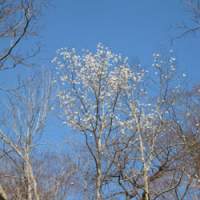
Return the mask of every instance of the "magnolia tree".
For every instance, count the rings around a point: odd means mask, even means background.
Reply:
[[[93,164],[91,168],[91,177],[95,184],[91,184],[95,192],[94,197],[92,193],[90,198],[98,200],[107,199],[114,199],[123,197],[126,199],[142,199],[147,200],[161,198],[165,198],[168,193],[173,191],[180,185],[183,175],[181,164],[178,159],[181,149],[181,142],[178,125],[172,120],[173,110],[170,106],[176,102],[173,94],[180,90],[177,86],[177,78],[175,77],[176,67],[176,60],[171,51],[169,57],[162,59],[159,53],[154,54],[153,70],[148,71],[144,69],[139,65],[130,65],[127,59],[118,54],[114,54],[110,49],[99,44],[95,53],[86,50],[82,54],[78,54],[74,49],[70,49],[62,48],[57,51],[57,55],[52,61],[56,66],[58,77],[59,88],[58,97],[64,122],[70,126],[75,130],[83,134],[85,139],[85,143],[90,154]],[[155,73],[154,78],[150,78],[151,73]],[[149,86],[151,82],[152,87]]]
[[[172,190],[176,189],[180,184],[182,177],[183,170],[178,162],[178,159],[181,149],[179,145],[181,141],[178,134],[178,129],[175,123],[171,119],[171,105],[175,103],[172,94],[180,89],[174,87],[173,79],[176,69],[176,61],[172,54],[170,57],[162,58],[159,53],[154,54],[153,72],[156,76],[152,79],[155,86],[150,87],[149,91],[147,94],[148,87],[143,86],[143,90],[146,94],[142,96],[143,98],[131,96],[129,91],[125,99],[127,107],[127,119],[122,122],[120,131],[120,135],[124,135],[124,140],[120,139],[121,141],[117,144],[118,158],[115,163],[116,171],[112,177],[118,178],[117,179],[122,191],[126,197],[126,199],[149,199],[166,198]],[[144,78],[143,83],[147,82]]]

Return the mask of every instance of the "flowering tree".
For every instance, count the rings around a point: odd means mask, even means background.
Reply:
[[[180,90],[173,85],[177,83],[177,78],[173,84],[173,79],[175,78],[176,64],[175,56],[171,55],[163,59],[159,53],[154,54],[153,73],[153,82],[155,85],[150,87],[151,89],[147,94],[147,90],[151,81],[147,80],[142,81],[149,83],[147,88],[144,83],[141,91],[145,91],[145,95],[142,96],[142,100],[139,96],[131,96],[129,91],[127,94],[126,98],[127,111],[126,109],[127,116],[126,120],[121,121],[120,135],[123,135],[120,140],[121,141],[115,143],[115,148],[118,153],[118,158],[115,162],[115,169],[112,177],[116,179],[121,189],[119,187],[116,193],[112,194],[111,197],[122,194],[128,199],[160,199],[171,196],[170,192],[176,189],[180,185],[183,174],[183,169],[179,161],[180,153],[183,150],[180,148],[181,142],[178,128],[172,119],[171,115],[172,115],[171,107],[176,101],[172,94]]]
[[[129,66],[127,58],[115,54],[109,49],[99,44],[95,53],[86,50],[82,55],[77,54],[75,49],[69,50],[64,48],[57,51],[57,55],[52,62],[57,65],[58,82],[60,83],[60,89],[58,96],[65,123],[84,135],[86,145],[95,164],[95,199],[100,200],[105,198],[112,199],[118,196],[124,196],[128,199],[138,198],[148,200],[153,197],[157,198],[174,189],[180,184],[182,176],[182,169],[174,166],[181,166],[175,162],[180,151],[176,144],[180,141],[177,132],[177,127],[170,119],[170,106],[173,100],[173,93],[177,89],[174,85],[177,81],[173,82],[174,76],[176,69],[176,60],[173,55],[163,61],[159,54],[154,54],[154,62],[153,67],[155,67],[157,92],[155,95],[151,88],[147,94],[148,87],[144,86],[148,83],[144,77],[148,72],[142,69],[140,65]],[[159,187],[155,190],[156,185],[162,183],[163,187]],[[108,192],[108,188],[112,188],[112,192]],[[173,142],[168,139],[173,137]]]
[[[58,95],[65,118],[65,122],[67,123],[80,132],[85,136],[85,141],[89,151],[94,161],[96,171],[95,176],[96,193],[95,195],[97,200],[102,200],[102,188],[105,180],[110,171],[113,159],[109,160],[111,161],[103,159],[106,151],[112,143],[112,142],[117,135],[117,130],[123,117],[123,105],[122,100],[130,88],[129,83],[132,85],[131,91],[137,90],[137,86],[140,82],[144,74],[144,71],[140,71],[135,67],[131,68],[128,64],[127,59],[113,53],[108,49],[99,44],[96,53],[94,53],[87,51],[81,56],[77,55],[76,50],[60,49],[58,52],[58,57],[54,58],[52,62],[56,63],[60,74],[59,81],[63,87],[62,88]]]

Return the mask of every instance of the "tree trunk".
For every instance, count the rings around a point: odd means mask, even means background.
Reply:
[[[27,200],[32,200],[34,196],[34,199],[36,200],[40,200],[39,195],[37,189],[37,183],[33,174],[33,170],[31,165],[30,160],[28,153],[25,156],[25,175],[27,179]]]
[[[101,189],[102,182],[101,184],[102,179],[102,175],[101,162],[101,139],[100,137],[96,140],[98,140],[97,143],[97,169],[96,184],[96,200],[102,200]]]
[[[0,200],[7,200],[7,196],[1,185],[0,186]]]

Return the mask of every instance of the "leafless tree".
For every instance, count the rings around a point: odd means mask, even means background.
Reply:
[[[28,51],[21,53],[20,52],[19,48],[25,38],[34,36],[36,34],[35,24],[34,24],[39,15],[40,9],[45,1],[19,0],[15,1],[9,0],[0,0],[0,40],[1,44],[0,53],[0,70],[9,69],[14,67],[19,64],[27,64],[25,60],[35,55],[39,49],[33,52],[28,52]],[[1,131],[1,139],[5,140],[7,133]],[[4,151],[3,155],[6,153]],[[15,148],[14,146],[11,148]]]
[[[36,19],[38,18],[40,8],[44,1],[26,0],[15,0],[17,1],[9,0],[1,0],[0,3],[0,39],[1,43],[0,54],[0,70],[12,68],[19,64],[26,64],[26,59],[34,55],[37,52],[29,52],[28,56],[28,51],[24,52],[20,55],[18,46],[19,47],[24,39],[28,37],[36,35],[36,29],[34,29]]]
[[[200,1],[198,0],[183,0],[183,3],[186,10],[189,14],[190,17],[189,22],[185,23],[182,23],[179,27],[182,31],[182,33],[177,36],[176,39],[182,38],[190,34],[194,34],[199,32],[200,28]]]
[[[35,79],[33,77],[28,79],[28,81],[21,81],[19,86],[16,90],[8,91],[7,100],[3,107],[5,112],[5,116],[1,122],[0,136],[2,149],[7,158],[10,158],[10,163],[14,164],[19,172],[19,180],[24,182],[26,188],[25,193],[21,192],[20,194],[21,196],[17,199],[24,199],[26,194],[26,199],[32,200],[33,199],[40,200],[37,183],[32,166],[32,153],[37,146],[37,141],[41,136],[45,123],[49,109],[49,105],[51,90],[51,79],[49,75],[45,73]]]

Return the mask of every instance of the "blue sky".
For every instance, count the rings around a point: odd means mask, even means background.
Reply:
[[[187,72],[190,79],[196,82],[200,79],[200,75],[198,50],[200,45],[200,37],[189,36],[175,41],[172,47],[170,40],[182,31],[176,27],[178,23],[187,22],[190,17],[181,0],[101,0],[57,0],[52,3],[47,10],[44,10],[44,14],[42,18],[41,40],[43,45],[42,55],[46,63],[55,55],[56,48],[64,47],[73,47],[79,49],[87,48],[91,49],[95,49],[97,43],[101,42],[115,51],[129,57],[131,62],[138,58],[143,65],[151,65],[152,59],[152,53],[161,49],[168,49],[173,48],[177,57],[179,66],[182,70]]]
[[[42,45],[41,53],[37,58],[37,62],[46,66],[50,65],[50,61],[55,55],[56,49],[63,47],[73,47],[80,50],[84,48],[94,50],[98,42],[110,47],[113,51],[129,57],[131,63],[138,59],[144,66],[150,66],[152,61],[152,53],[163,49],[167,50],[174,49],[178,62],[179,68],[188,74],[188,79],[197,83],[200,79],[199,56],[200,34],[196,36],[190,35],[184,38],[175,41],[172,47],[170,40],[182,32],[177,27],[177,23],[188,22],[190,16],[185,8],[183,4],[183,0],[56,0],[52,0],[49,6],[43,10],[43,14],[39,19],[39,24],[37,30],[39,34],[38,39]],[[23,73],[24,69],[18,69],[14,73],[6,72],[0,74],[0,84],[6,83],[4,80],[13,79],[17,73]],[[25,41],[25,49],[32,49],[32,43]]]
[[[199,54],[200,40],[200,34],[196,36],[189,36],[175,41],[172,46],[170,42],[171,39],[181,33],[181,30],[177,28],[177,24],[183,22],[188,22],[190,16],[183,5],[183,0],[59,0],[53,1],[51,4],[43,10],[43,14],[40,18],[38,27],[39,37],[42,47],[40,54],[37,58],[37,62],[48,67],[51,59],[55,56],[56,49],[63,47],[73,47],[80,50],[84,48],[88,49],[95,50],[97,43],[100,42],[110,47],[113,51],[129,57],[131,63],[138,59],[142,65],[151,66],[152,60],[152,54],[162,49],[168,50],[172,48],[175,52],[178,61],[178,65],[181,70],[187,73],[189,82],[196,83],[200,81],[200,68],[199,64],[200,60]],[[18,68],[12,71],[0,72],[0,85],[6,86],[11,82],[18,73],[24,74],[24,68]],[[49,136],[56,140],[62,139],[57,131],[66,132],[58,122],[54,121],[54,123],[48,123]],[[32,48],[30,44],[26,42],[28,49]]]

